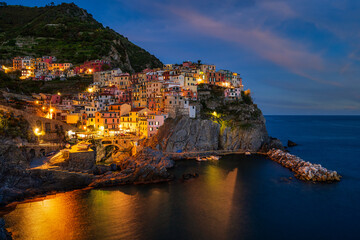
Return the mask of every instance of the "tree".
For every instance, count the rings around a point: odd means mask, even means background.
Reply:
[[[7,4],[6,2],[0,2],[0,7],[4,7],[8,5]]]
[[[111,69],[111,67],[107,64],[103,64],[101,68],[102,68],[102,71],[106,71]]]

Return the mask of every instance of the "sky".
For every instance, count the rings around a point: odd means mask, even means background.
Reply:
[[[227,69],[238,73],[242,76],[245,89],[250,89],[255,102],[266,115],[273,114],[291,115],[295,114],[304,115],[312,114],[337,115],[360,114],[360,1],[355,0],[208,0],[74,0],[72,1],[53,1],[56,5],[62,2],[72,2],[85,9],[98,21],[125,36],[131,41],[158,57],[164,63],[180,63],[186,60],[196,61],[201,59],[203,63],[216,64],[217,69]],[[51,2],[40,0],[7,0],[7,4],[18,4],[28,6],[43,6]]]

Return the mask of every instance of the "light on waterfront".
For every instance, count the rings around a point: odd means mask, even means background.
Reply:
[[[43,135],[43,133],[39,128],[35,128],[34,130],[34,134],[37,136]]]
[[[71,130],[70,129],[67,133],[70,139],[74,134],[76,133]]]

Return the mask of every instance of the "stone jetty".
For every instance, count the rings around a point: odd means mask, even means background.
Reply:
[[[300,158],[296,156],[278,149],[272,149],[267,152],[268,157],[272,160],[279,163],[283,166],[289,169],[295,173],[295,177],[299,179],[307,181],[320,182],[329,182],[340,181],[341,176],[335,171],[329,170],[323,167],[319,164],[313,164],[309,162],[306,162]]]

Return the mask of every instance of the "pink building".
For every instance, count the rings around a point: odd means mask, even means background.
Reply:
[[[120,112],[112,111],[110,112],[106,111],[102,111],[100,112],[96,112],[95,117],[95,127],[97,128],[101,128],[99,127],[103,126],[105,130],[117,130],[119,129],[120,119]]]
[[[42,59],[42,61],[48,63],[46,64],[50,64],[56,61],[56,57],[52,56],[43,56]]]
[[[57,95],[52,95],[51,98],[51,104],[60,104],[61,102],[61,95],[59,95],[55,94]]]
[[[229,88],[224,91],[225,98],[230,99],[241,99],[241,88]]]
[[[88,61],[81,65],[75,68],[75,72],[76,74],[83,73],[88,73],[93,74],[91,73],[102,71],[102,67],[103,65],[107,65],[110,66],[110,62],[103,60],[91,60],[93,61]]]
[[[192,66],[193,63],[190,61],[187,61],[183,62],[182,66],[183,64],[183,67],[188,67]]]
[[[116,102],[119,103],[127,103],[131,102],[131,90],[116,90],[114,94],[114,95],[117,100]]]
[[[189,89],[185,89],[187,90],[182,90],[182,94],[181,94],[184,98],[193,100],[197,100],[197,92],[194,92]]]
[[[165,120],[168,116],[168,114],[161,114],[159,115],[149,115],[147,120],[148,124],[147,123],[148,129],[148,135],[146,136],[150,137],[154,136],[157,132],[159,128],[159,127],[163,125]]]

